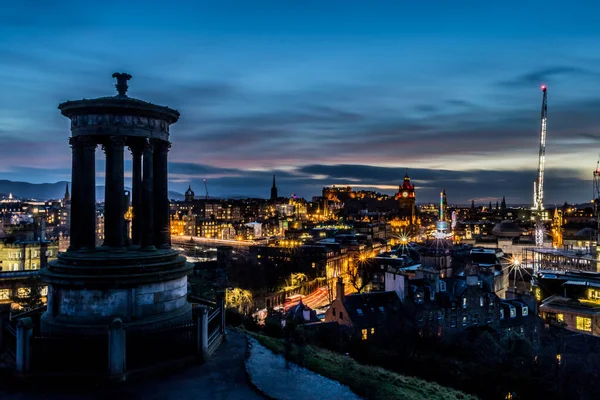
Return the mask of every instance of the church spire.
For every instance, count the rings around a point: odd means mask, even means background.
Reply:
[[[270,199],[271,201],[275,201],[278,197],[278,191],[276,185],[275,173],[274,175],[273,173],[273,184],[271,190],[271,194]]]
[[[64,200],[65,202],[70,200],[69,185],[67,182],[66,187],[66,188],[64,196]]]

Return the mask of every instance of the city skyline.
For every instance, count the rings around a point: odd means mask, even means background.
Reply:
[[[62,101],[114,95],[112,72],[131,72],[130,96],[179,109],[183,118],[172,128],[170,160],[170,189],[182,193],[191,184],[198,196],[204,193],[202,179],[207,179],[211,196],[247,196],[268,197],[272,174],[276,174],[280,196],[295,194],[307,198],[320,194],[322,186],[343,185],[392,193],[402,181],[406,168],[417,187],[417,202],[435,201],[444,188],[451,204],[506,197],[508,203],[530,204],[537,165],[541,84],[548,84],[548,133],[546,175],[546,205],[589,201],[592,194],[592,173],[597,163],[600,132],[595,123],[595,112],[600,106],[595,60],[600,48],[592,5],[584,15],[575,7],[537,7],[537,2],[519,3],[518,12],[508,6],[451,4],[357,6],[343,2],[262,3],[226,2],[219,5],[199,2],[165,8],[158,2],[105,3],[97,8],[65,0],[57,5],[36,4],[34,14],[28,4],[0,6],[0,55],[3,61],[0,69],[5,95],[0,98],[0,178],[37,183],[70,180],[71,155],[67,144],[68,124],[55,107]]]

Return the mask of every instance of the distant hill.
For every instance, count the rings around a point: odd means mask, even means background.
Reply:
[[[65,187],[68,182],[64,181],[53,183],[49,183],[35,184],[27,182],[18,182],[7,180],[0,180],[0,193],[11,194],[17,198],[22,198],[42,200],[55,199],[63,198],[65,191]]]
[[[58,199],[63,198],[65,191],[65,187],[68,182],[64,181],[53,183],[47,183],[37,184],[26,182],[19,182],[7,180],[0,180],[0,193],[6,195],[11,194],[16,198],[34,199],[41,200]],[[105,192],[104,186],[96,186],[96,200],[103,201]],[[183,194],[169,190],[169,198],[171,199],[180,200],[184,198]],[[128,187],[126,190],[130,190]]]

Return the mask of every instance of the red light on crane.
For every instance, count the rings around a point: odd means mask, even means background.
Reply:
[[[546,85],[541,85],[541,87],[542,91],[546,91]]]

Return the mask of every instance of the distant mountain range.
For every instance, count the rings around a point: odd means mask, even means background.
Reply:
[[[37,184],[25,182],[18,182],[7,180],[0,180],[0,194],[3,196],[7,196],[11,194],[16,198],[32,199],[41,200],[60,199],[64,197],[66,186],[68,182],[64,181],[53,183],[47,183]],[[96,186],[96,199],[100,201],[104,200],[105,190],[104,186]],[[185,197],[183,194],[169,190],[169,199],[181,200]],[[126,190],[130,190],[130,188],[126,188]]]

